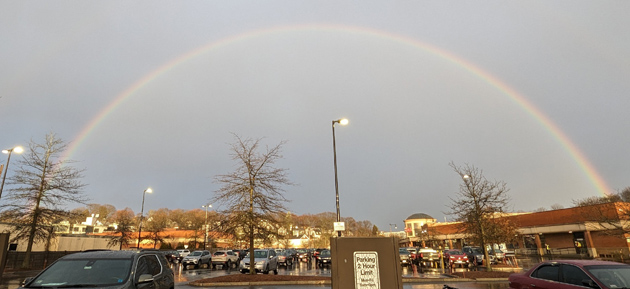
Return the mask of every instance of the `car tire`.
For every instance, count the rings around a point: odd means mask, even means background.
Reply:
[[[226,269],[231,268],[232,265],[231,260],[228,260],[225,265],[225,268],[224,269],[228,270]]]
[[[293,262],[291,261],[287,261],[287,266],[292,266],[293,264]]]
[[[267,264],[266,268],[261,272],[264,274],[268,274],[269,272],[269,267]]]
[[[278,271],[277,267],[273,270],[274,274],[274,275],[278,275]]]

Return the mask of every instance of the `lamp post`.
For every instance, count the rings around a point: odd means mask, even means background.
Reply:
[[[208,205],[202,205],[202,208],[205,208],[206,212],[205,213],[205,223],[204,227],[205,231],[204,238],[204,250],[206,250],[208,233],[208,223],[207,225],[208,210],[209,206],[211,209],[212,205],[210,204],[206,204]]]
[[[392,223],[389,224],[390,228],[390,235],[391,237],[392,229],[392,225],[394,225],[394,228],[397,229],[397,225],[395,224],[390,224]]]
[[[1,197],[3,188],[9,165],[10,158],[13,151],[14,151],[17,153],[21,153],[23,152],[23,148],[20,146],[16,146],[16,147],[9,149],[2,150],[2,153],[8,154],[8,156],[5,168],[4,167],[4,172],[1,185],[0,186],[0,199]],[[1,174],[1,170],[0,172]]]
[[[146,189],[145,189],[143,193],[143,197],[142,201],[141,212],[139,228],[138,233],[138,241],[137,245],[138,249],[140,249],[141,233],[142,229],[143,217],[143,213],[145,197],[146,193],[152,193],[152,189],[150,187]]]
[[[342,125],[347,125],[349,121],[347,120],[349,119],[342,118],[344,119],[333,120],[332,123],[333,144],[334,162],[335,185],[336,199],[336,204],[337,222],[341,222],[340,216],[339,195],[338,187],[337,166],[336,150],[335,133],[335,123],[338,123]],[[341,237],[341,231],[338,231],[338,237]]]

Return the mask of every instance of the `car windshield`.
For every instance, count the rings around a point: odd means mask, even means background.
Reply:
[[[323,250],[322,252],[321,250],[320,256],[323,257],[329,257],[331,256],[331,252],[328,250]]]
[[[463,253],[461,251],[457,250],[451,250],[447,252],[451,255],[462,255]]]
[[[267,258],[267,251],[255,251],[254,253],[254,257],[257,258]]]
[[[66,260],[60,260],[49,267],[27,285],[29,288],[50,287],[94,287],[106,285],[114,285],[124,283],[129,277],[132,259],[70,259]]]
[[[191,253],[190,252],[189,256],[201,256],[202,254],[202,252],[200,251],[195,251]]]
[[[499,249],[493,249],[493,252],[496,253],[503,253],[503,251]]]
[[[218,251],[213,254],[215,256],[223,256],[227,254],[226,252],[222,251]]]
[[[597,266],[584,266],[589,271],[601,282],[608,288],[630,288],[630,266],[626,266],[622,265],[618,266],[616,265],[601,265]]]
[[[399,248],[399,254],[408,254],[406,255],[410,254],[409,251],[408,251],[404,248]]]

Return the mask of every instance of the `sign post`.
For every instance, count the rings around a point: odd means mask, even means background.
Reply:
[[[398,250],[398,238],[370,237],[345,237],[341,238],[331,237],[330,240],[331,244],[332,270],[331,275],[332,289],[402,289],[402,275]]]

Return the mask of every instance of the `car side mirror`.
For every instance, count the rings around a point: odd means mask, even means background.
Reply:
[[[582,282],[583,285],[592,288],[600,288],[599,285],[592,280],[590,279],[583,279]]]
[[[153,276],[150,274],[143,274],[139,276],[138,283],[145,283],[154,281]]]
[[[28,277],[26,278],[22,281],[21,286],[24,286],[29,283],[35,278],[33,277]]]

